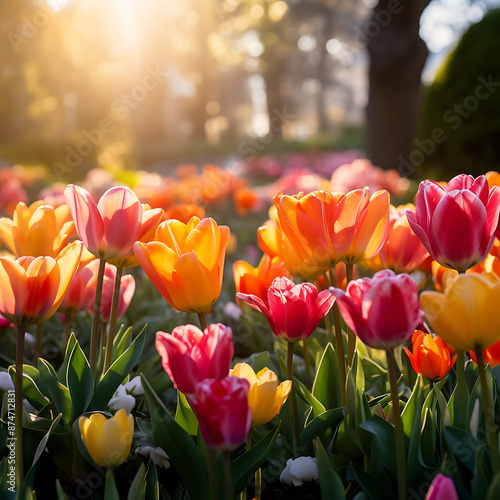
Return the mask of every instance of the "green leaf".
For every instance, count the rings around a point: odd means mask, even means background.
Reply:
[[[415,427],[415,420],[419,421],[416,427],[420,427],[420,415],[423,403],[423,378],[421,374],[419,374],[411,395],[402,412],[401,417],[403,424],[403,430],[405,435],[409,440]]]
[[[394,496],[390,487],[382,482],[377,478],[352,464],[351,469],[354,477],[361,488],[368,497],[372,500],[378,500],[382,499],[387,500],[394,500]]]
[[[375,457],[375,459],[381,461],[387,470],[394,474],[397,468],[395,452],[396,448],[395,442],[394,427],[388,422],[382,418],[378,417],[372,417],[359,425],[358,432],[358,436],[365,450],[370,446],[371,452],[371,457]]]
[[[49,401],[44,397],[36,383],[31,376],[25,374],[23,369],[22,387],[23,395],[37,410],[41,410]],[[11,378],[15,378],[16,369],[12,365],[9,369],[9,374]]]
[[[93,378],[90,366],[78,342],[76,340],[68,363],[66,376],[67,384],[71,397],[73,406],[73,410],[75,418],[85,412],[92,397],[93,393]]]
[[[146,324],[143,329],[128,348],[110,367],[96,387],[93,397],[90,403],[90,410],[97,410],[105,408],[120,384],[135,366],[141,355],[144,346],[146,335]]]
[[[343,484],[336,471],[332,465],[324,448],[320,440],[317,437],[314,441],[314,449],[318,467],[319,479],[321,494],[321,498],[331,498],[337,500],[345,500],[345,490]]]
[[[74,332],[72,332],[69,339],[67,344],[63,361],[58,371],[59,380],[65,385],[67,385],[67,378],[66,380],[67,373],[67,369],[69,361],[70,356],[73,351],[74,347],[77,342]]]
[[[146,494],[145,496],[146,500],[159,500],[160,491],[159,488],[158,476],[155,463],[151,459],[148,469],[146,479]]]
[[[281,425],[279,424],[242,455],[232,462],[231,467],[233,480],[234,490],[237,493],[241,492],[244,488],[250,476],[255,473],[260,466],[264,463],[272,448],[279,434]]]
[[[450,449],[455,451],[454,455],[456,460],[458,460],[466,466],[472,474],[474,472],[475,462],[474,458],[477,451],[481,444],[470,432],[457,427],[450,426],[446,426],[445,431],[445,436],[449,444]]]
[[[44,451],[47,445],[49,439],[57,425],[63,414],[59,414],[52,422],[52,424],[47,432],[38,445],[32,462],[31,469],[34,468],[37,462]]]
[[[113,352],[112,359],[116,359],[122,355],[125,351],[131,340],[132,332],[132,327],[124,328],[124,325],[121,325],[118,331],[115,336],[113,344]]]
[[[484,500],[498,500],[500,497],[500,471],[498,471],[494,477],[493,480],[490,485],[487,492],[486,499]]]
[[[57,412],[62,413],[64,422],[70,426],[74,419],[73,406],[69,389],[58,381],[57,375],[50,363],[40,358],[38,361],[38,368],[41,376],[47,388],[49,397],[53,402]]]
[[[145,480],[146,474],[146,466],[142,463],[133,480],[126,500],[145,500],[145,494],[146,484]]]
[[[176,422],[187,432],[191,435],[196,436],[198,432],[198,422],[187,400],[185,395],[179,391],[177,391],[177,405],[175,417]]]
[[[113,477],[114,473],[113,468],[107,468],[106,478],[104,496],[104,500],[120,500],[118,491]]]
[[[340,391],[339,378],[339,369],[337,357],[331,342],[326,347],[324,351],[317,370],[312,390],[312,394],[317,400],[321,402],[326,409],[331,409],[341,407]]]
[[[192,499],[201,500],[206,499],[209,490],[207,473],[203,458],[192,438],[173,418],[158,397],[145,377],[141,375],[142,382],[151,416],[154,437],[156,442],[168,455],[176,469]]]
[[[62,487],[59,479],[56,479],[56,487],[57,499],[60,500],[69,500]]]
[[[426,408],[423,419],[422,429],[420,437],[420,443],[419,460],[421,464],[429,468],[432,468],[436,466],[436,426],[434,421],[433,412],[428,408]]]
[[[344,417],[343,412],[343,408],[338,408],[336,409],[328,410],[315,418],[303,429],[300,435],[300,443],[301,449],[305,449],[303,455],[308,455],[312,453],[312,447],[313,439],[320,436],[328,430],[336,427]]]

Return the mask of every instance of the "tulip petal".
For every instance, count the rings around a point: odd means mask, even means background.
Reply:
[[[28,288],[28,282],[25,271],[19,263],[7,257],[0,257],[0,282],[3,286],[0,286],[0,310],[4,316],[18,326],[22,324],[21,319],[26,308],[26,302],[29,296],[26,292]]]

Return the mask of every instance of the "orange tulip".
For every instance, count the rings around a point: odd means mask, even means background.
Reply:
[[[68,205],[62,205],[54,209],[50,206],[45,205],[43,201],[37,201],[28,207],[22,202],[18,203],[13,214],[13,219],[5,218],[0,219],[0,238],[11,253],[17,258],[23,256],[50,256],[55,258],[68,243],[75,230]]]
[[[492,369],[493,368],[500,364],[500,341],[499,341],[484,349],[483,352],[483,357],[484,363],[488,363]],[[469,351],[472,360],[477,364],[477,357],[474,351]]]
[[[0,311],[2,315],[18,326],[28,326],[43,322],[54,314],[61,303],[71,280],[78,267],[83,244],[78,241],[66,246],[55,259],[51,257],[22,257],[16,260],[0,256]]]
[[[445,343],[440,337],[434,337],[430,334],[427,334],[420,330],[416,330],[412,335],[413,355],[406,346],[404,349],[411,362],[415,372],[420,374],[432,380],[437,380],[443,378],[452,367],[455,362],[457,356],[454,348]]]
[[[279,276],[286,276],[288,279],[290,276],[284,263],[280,261],[279,257],[270,258],[268,255],[264,255],[256,269],[248,263],[242,260],[236,261],[233,265],[233,272],[236,289],[236,292],[255,295],[261,298],[267,305],[267,292],[274,279]],[[242,302],[237,297],[237,303],[241,306]]]
[[[149,243],[135,242],[134,247],[135,255],[148,276],[165,299],[175,308],[182,311],[203,313],[207,311],[220,295],[226,247],[229,239],[229,228],[225,226],[218,226],[213,219],[207,218],[200,221],[197,217],[193,217],[187,224],[174,220],[165,221],[157,228],[155,240]]]

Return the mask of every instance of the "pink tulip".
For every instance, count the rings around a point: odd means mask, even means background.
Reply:
[[[136,195],[128,187],[114,187],[105,192],[97,204],[85,189],[69,184],[64,193],[66,202],[70,209],[79,237],[91,253],[102,259],[121,258],[133,255],[133,244],[141,237],[143,214],[143,208]]]
[[[347,324],[356,334],[362,342],[371,347],[379,349],[389,350],[409,339],[423,320],[424,314],[420,307],[418,299],[418,289],[414,280],[407,274],[395,275],[394,271],[385,270],[377,272],[372,279],[364,278],[350,282],[345,291],[335,288],[329,288],[330,292],[337,298],[340,309]]]
[[[99,261],[96,260],[84,266],[80,266],[77,270],[70,283],[68,289],[58,310],[64,314],[68,315],[72,315],[88,309],[93,301],[95,297],[96,277]],[[97,266],[91,263],[96,262]]]
[[[162,358],[163,367],[173,382],[175,387],[184,393],[190,395],[194,394],[197,383],[202,380],[208,378],[220,380],[228,376],[231,366],[231,361],[234,354],[234,347],[232,341],[232,329],[219,323],[210,325],[203,332],[193,325],[186,325],[177,327],[169,334],[159,331],[156,336],[156,347]]]
[[[232,451],[245,442],[251,425],[252,413],[248,403],[248,396],[250,385],[246,379],[237,377],[228,376],[219,381],[214,379],[205,379],[197,384],[195,398],[191,400],[191,404],[197,417],[202,435],[207,445],[221,451]]]
[[[101,300],[100,319],[105,322],[109,322],[116,272],[116,267],[106,263],[103,281],[103,286]],[[135,280],[131,274],[121,276],[119,296],[117,311],[117,318],[123,317],[133,297],[135,290]],[[91,293],[87,308],[90,314],[93,315],[97,277],[99,265],[99,260],[96,259],[87,266],[92,273],[92,278],[87,285],[87,289],[90,289]]]
[[[286,277],[276,277],[268,290],[268,306],[266,306],[262,299],[254,295],[237,293],[236,296],[260,312],[264,314],[272,330],[278,337],[291,342],[299,341],[308,337],[316,328],[332,307],[335,299],[327,289],[319,293],[313,284],[307,283],[296,285]]]
[[[425,497],[425,500],[458,500],[458,496],[453,482],[451,478],[443,476],[442,474],[438,473],[435,477]]]
[[[486,177],[482,175],[475,179],[471,176],[462,174],[453,178],[445,188],[430,179],[420,183],[416,201],[416,212],[409,210],[406,213],[410,226],[432,257],[442,265],[462,272],[482,262],[490,250],[494,240],[500,209],[500,189],[496,186],[489,188]]]

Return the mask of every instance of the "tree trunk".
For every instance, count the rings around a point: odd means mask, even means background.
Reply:
[[[403,175],[410,175],[414,172],[409,166],[411,149],[416,126],[421,77],[421,73],[428,54],[427,47],[419,35],[419,26],[420,16],[430,0],[404,0],[400,3],[396,3],[392,0],[379,0],[365,29],[364,33],[370,58],[369,79],[369,100],[367,108],[368,136],[369,154],[374,164],[386,169],[398,169]]]

